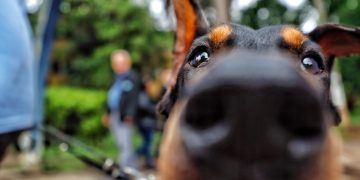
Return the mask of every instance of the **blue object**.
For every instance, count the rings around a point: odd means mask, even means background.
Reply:
[[[120,104],[123,87],[123,80],[127,77],[128,73],[123,73],[125,74],[117,74],[116,77],[115,81],[110,89],[108,93],[108,101],[107,99],[108,106],[111,112],[114,112],[119,111],[120,107]]]
[[[139,126],[139,131],[143,139],[143,142],[139,149],[137,151],[138,155],[143,155],[145,159],[145,167],[147,168],[151,168],[154,166],[153,159],[151,152],[151,150],[153,139],[154,130],[153,127],[145,126]]]
[[[34,84],[34,55],[32,47],[32,39],[30,30],[30,26],[23,8],[23,4],[20,1],[10,0],[1,1],[0,10],[0,134],[30,128],[34,125],[34,99],[35,95]]]
[[[36,78],[37,87],[36,100],[36,107],[35,109],[36,113],[35,117],[37,124],[42,124],[43,118],[43,107],[44,93],[45,85],[48,73],[50,55],[52,47],[53,38],[59,13],[59,9],[61,0],[49,0],[43,3],[45,7],[43,12],[42,18],[39,19],[39,25],[37,26],[38,32],[36,32],[36,38],[35,40],[37,65]]]

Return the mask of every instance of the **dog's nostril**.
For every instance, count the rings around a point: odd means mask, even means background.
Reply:
[[[221,99],[217,98],[213,98],[215,97],[217,93],[212,91],[205,91],[207,92],[202,92],[201,94],[193,96],[189,101],[185,109],[184,118],[186,125],[191,127],[195,129],[196,130],[204,130],[208,128],[212,127],[221,121],[224,116],[224,110],[221,104]]]
[[[322,129],[320,128],[313,127],[315,128],[301,128],[295,129],[292,131],[294,135],[301,138],[306,139],[314,138],[320,136],[322,133]]]
[[[314,119],[312,119],[316,122],[309,123],[304,121],[303,123],[302,120],[304,119],[299,118],[295,120],[292,120],[288,118],[283,120],[280,119],[280,123],[281,127],[287,131],[290,136],[294,138],[307,139],[316,138],[322,135],[323,133],[323,128],[321,118],[320,120]],[[284,123],[284,121],[289,121],[289,123]]]
[[[280,114],[279,122],[282,128],[284,129],[294,138],[305,139],[303,140],[321,137],[323,133],[323,113],[321,105],[317,99],[305,92],[296,92],[293,94],[288,96],[288,98],[284,100]]]

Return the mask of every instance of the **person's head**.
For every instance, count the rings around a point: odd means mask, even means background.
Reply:
[[[129,53],[125,50],[116,50],[112,53],[111,58],[111,66],[113,71],[117,74],[121,74],[126,72],[130,70],[131,68],[131,59]]]

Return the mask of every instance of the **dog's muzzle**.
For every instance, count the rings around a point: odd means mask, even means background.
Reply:
[[[257,55],[253,53],[233,53],[220,59],[203,74],[201,78],[187,88],[185,97],[186,104],[181,116],[181,132],[184,145],[187,153],[205,179],[215,179],[219,177],[226,179],[291,179],[302,171],[306,171],[306,164],[311,164],[313,158],[319,153],[325,134],[325,111],[321,97],[317,91],[298,69],[292,59],[275,54]]]

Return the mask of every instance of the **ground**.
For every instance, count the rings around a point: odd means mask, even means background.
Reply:
[[[344,154],[343,159],[342,159],[345,165],[345,170],[344,180],[359,180],[360,178],[360,127],[350,127],[344,134],[344,146],[343,150]]]
[[[80,179],[85,180],[97,180],[110,179],[104,175],[100,172],[96,170],[89,167],[87,168],[73,171],[57,172],[51,172],[53,173],[39,171],[36,173],[26,173],[22,172],[17,163],[17,158],[11,151],[2,164],[0,171],[0,180],[16,180],[20,179],[25,180],[76,180]],[[345,164],[344,180],[360,180],[360,127],[353,127],[348,129],[344,135],[343,158],[342,158]]]
[[[73,171],[57,172],[45,172],[35,169],[40,169],[35,167],[31,173],[27,173],[22,170],[19,165],[18,156],[16,156],[14,152],[10,149],[7,156],[1,166],[0,171],[0,180],[56,180],[80,180],[78,179],[85,180],[101,180],[108,179],[107,177],[97,170],[89,167],[80,170],[78,169]]]
[[[92,169],[86,169],[84,170],[72,172],[52,173],[42,173],[26,174],[22,174],[15,170],[12,171],[8,170],[6,172],[2,171],[0,171],[1,176],[0,179],[3,180],[20,180],[18,179],[27,180],[80,180],[78,179],[85,180],[102,180],[107,179],[107,177]]]

